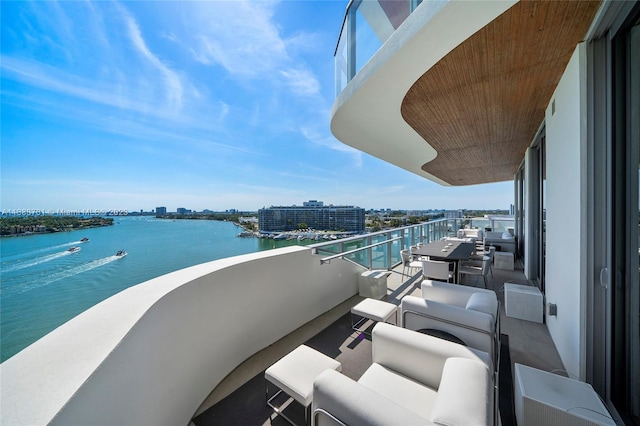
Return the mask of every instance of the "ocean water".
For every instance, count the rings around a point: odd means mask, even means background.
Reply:
[[[170,272],[212,260],[294,244],[299,241],[278,241],[236,237],[243,230],[230,222],[202,220],[167,220],[150,217],[118,217],[112,226],[86,230],[0,239],[0,361],[4,361],[57,327],[99,302],[129,287]],[[121,259],[114,255],[119,250],[125,250],[129,254]],[[66,250],[73,246],[81,247],[80,251],[71,253]],[[85,237],[90,241],[83,244],[78,240]]]

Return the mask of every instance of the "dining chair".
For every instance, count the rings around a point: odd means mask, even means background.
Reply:
[[[487,288],[488,285],[487,276],[490,266],[490,256],[483,256],[482,261],[480,265],[470,263],[462,264],[459,269],[459,275],[476,275],[476,282],[478,277],[482,276],[484,283],[484,288]]]
[[[421,262],[412,260],[412,256],[409,251],[409,250],[404,249],[400,251],[401,255],[401,256],[403,264],[403,275],[407,275],[409,274],[405,274],[408,268],[410,273],[412,269],[418,269],[422,267],[422,266]]]
[[[449,266],[449,262],[442,261],[428,260],[422,260],[422,264],[423,276],[427,279],[432,279],[449,282],[454,282],[454,276],[452,272],[450,272]]]
[[[489,273],[493,279],[493,262],[495,250],[496,250],[494,246],[490,246],[487,250],[478,251],[484,254],[474,254],[470,257],[469,261],[463,262],[463,265],[481,266],[483,260],[485,256],[489,256]]]

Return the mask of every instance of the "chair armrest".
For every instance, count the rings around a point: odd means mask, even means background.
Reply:
[[[312,409],[312,426],[341,425],[368,425],[373,426],[396,425],[400,426],[409,425],[434,425],[429,421],[421,417],[342,374],[332,370],[326,370],[318,376],[314,382]]]
[[[472,287],[468,287],[457,284],[446,283],[444,282],[432,280],[423,280],[421,284],[422,298],[434,301],[464,308],[472,294],[477,293],[482,293],[489,294],[497,300],[496,294],[491,290]]]
[[[449,425],[488,425],[493,424],[494,393],[490,371],[484,363],[472,360],[459,358],[449,358],[444,367],[443,376],[430,419],[438,424]]]
[[[372,332],[372,361],[426,386],[435,389],[439,387],[444,364],[449,357],[457,357],[473,359],[481,361],[493,369],[493,364],[488,354],[482,351],[410,330],[384,323],[377,323]]]

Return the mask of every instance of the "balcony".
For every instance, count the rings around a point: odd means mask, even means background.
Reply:
[[[304,325],[289,335],[248,359],[229,375],[209,396],[198,410],[192,421],[195,426],[211,424],[215,421],[225,424],[289,425],[282,417],[276,416],[264,402],[264,370],[302,343],[342,362],[344,374],[356,381],[371,363],[371,339],[352,331],[349,313],[351,307],[360,302],[364,298],[355,295],[326,313]],[[495,290],[501,302],[501,314],[502,347],[500,371],[500,405],[501,425],[513,425],[515,421],[511,403],[513,392],[512,377],[513,365],[517,363],[563,374],[564,368],[546,327],[542,324],[506,317],[504,309],[504,294],[502,288],[504,282],[526,284],[521,263],[517,262],[515,271],[495,269],[489,288]],[[420,295],[420,274],[408,278],[402,275],[402,265],[394,268],[388,280],[388,294],[383,300],[398,305],[405,295]],[[300,424],[304,424],[304,413],[302,407],[294,403],[285,407],[285,414]],[[463,281],[469,286],[482,285],[470,278]]]
[[[196,424],[211,405],[228,404],[223,400],[289,350],[320,332],[334,336],[334,330],[344,337],[339,344],[361,347],[357,338],[343,327],[324,329],[342,317],[357,300],[359,274],[369,267],[393,270],[388,300],[397,303],[403,295],[415,292],[418,279],[405,280],[399,272],[399,249],[420,241],[427,242],[453,232],[459,224],[455,219],[431,222],[314,246],[286,248],[223,259],[180,270],[137,285],[102,302],[57,329],[2,364],[2,423],[14,425],[31,424],[187,424],[196,412]],[[531,332],[528,324],[509,325],[505,319],[503,331],[509,334],[512,360],[547,369],[563,369],[551,344],[546,350],[540,342],[548,339],[544,326],[537,324]],[[502,275],[498,270],[492,284],[498,293],[504,280],[523,280],[521,273]],[[240,424],[248,413],[237,400],[231,404]],[[368,366],[355,358],[353,364],[344,363],[355,374]],[[253,410],[265,410],[262,390]],[[364,248],[358,252],[342,255],[354,247]],[[324,348],[335,355],[339,348]]]

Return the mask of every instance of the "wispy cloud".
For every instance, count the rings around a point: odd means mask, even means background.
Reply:
[[[314,74],[308,70],[290,68],[292,69],[280,70],[280,75],[282,75],[294,94],[302,96],[314,96],[319,93],[320,85]]]
[[[193,9],[197,16],[193,16],[197,25],[195,39],[197,44],[191,51],[196,60],[208,65],[217,64],[223,67],[231,74],[237,77],[248,78],[256,78],[266,72],[270,72],[280,64],[288,61],[286,47],[279,34],[277,26],[272,22],[274,2],[257,2],[235,1],[233,2],[204,2],[199,4]]]
[[[18,58],[0,55],[0,66],[6,77],[11,77],[16,80],[26,84],[53,92],[109,106],[117,107],[144,112],[148,111],[148,105],[130,98],[122,98],[108,88],[102,88],[100,83],[71,74],[54,67],[35,60]]]
[[[178,108],[182,107],[183,85],[178,74],[163,63],[155,54],[151,52],[142,36],[139,26],[135,20],[123,7],[119,7],[127,26],[128,31],[128,35],[132,44],[142,56],[148,60],[150,64],[158,70],[162,76],[165,86],[167,99],[170,104]]]
[[[310,127],[301,127],[300,131],[307,140],[317,145],[325,147],[336,151],[351,154],[354,161],[354,167],[361,168],[362,166],[362,153],[338,141],[332,136],[321,133]]]
[[[308,49],[315,44],[303,44],[303,42],[313,40],[315,35],[300,33],[288,39],[282,35],[280,28],[274,21],[274,15],[277,2],[257,2],[237,1],[235,2],[219,2],[201,4],[195,39],[196,43],[189,48],[195,60],[206,65],[217,65],[223,67],[233,79],[259,80],[273,84],[284,84],[292,94],[301,97],[318,96],[320,84],[310,67],[300,58],[291,56],[304,48]],[[274,79],[279,76],[280,80]]]

